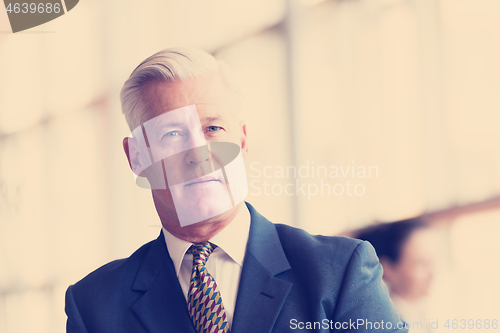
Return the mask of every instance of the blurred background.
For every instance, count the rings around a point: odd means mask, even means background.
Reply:
[[[65,332],[64,295],[65,289],[105,262],[129,256],[135,249],[158,236],[161,227],[149,192],[136,186],[120,142],[130,132],[120,111],[119,92],[124,81],[143,59],[168,46],[195,46],[210,52],[230,65],[244,96],[240,114],[247,122],[251,160],[247,164],[249,187],[247,200],[271,221],[298,226],[314,234],[337,235],[375,223],[425,216],[439,235],[438,273],[430,295],[429,316],[443,331],[446,319],[500,320],[499,261],[500,187],[500,1],[496,0],[146,0],[82,0],[72,11],[49,23],[12,35],[6,13],[0,10],[0,333],[33,332]]]

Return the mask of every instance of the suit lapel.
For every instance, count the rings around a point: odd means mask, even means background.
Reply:
[[[287,260],[274,225],[258,213],[251,205],[247,204],[249,210],[251,214],[251,226],[238,293],[231,333],[256,332],[263,333],[271,331],[293,284],[280,279],[275,276],[291,268]]]
[[[145,257],[132,286],[132,290],[145,292],[132,306],[132,309],[150,333],[161,332],[178,332],[195,333],[187,308],[186,301],[176,275],[174,266],[170,258],[162,233],[152,244],[151,247]]]

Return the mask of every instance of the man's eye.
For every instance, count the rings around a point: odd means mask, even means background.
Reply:
[[[179,136],[180,134],[180,132],[178,131],[171,131],[166,133],[165,132],[164,137],[170,137]]]
[[[222,129],[222,127],[218,126],[209,126],[206,128],[206,132],[216,132]]]

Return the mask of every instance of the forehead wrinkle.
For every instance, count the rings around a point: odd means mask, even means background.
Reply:
[[[218,119],[207,119],[209,117],[214,118],[216,116],[221,120],[225,120],[231,116],[234,116],[229,102],[229,95],[226,89],[220,90],[216,89],[213,91],[209,89],[214,94],[205,94],[206,90],[198,84],[191,85],[191,82],[197,82],[192,80],[166,82],[153,80],[144,85],[143,90],[143,95],[146,108],[142,121],[146,121],[160,115],[178,108],[194,104],[197,108],[199,114],[208,114],[203,121],[213,121]],[[216,80],[215,85],[220,84]]]
[[[232,112],[225,107],[227,106],[223,104],[201,103],[196,103],[195,105],[199,114],[201,113],[200,121],[215,121],[220,120],[224,121]]]

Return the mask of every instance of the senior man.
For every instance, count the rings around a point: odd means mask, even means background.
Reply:
[[[125,83],[121,93],[122,109],[133,135],[124,139],[123,144],[131,169],[136,175],[138,184],[146,184],[151,190],[154,203],[162,224],[162,229],[158,238],[144,245],[128,258],[114,261],[98,269],[68,288],[66,295],[67,332],[137,333],[142,332],[250,332],[254,333],[304,331],[406,332],[381,279],[382,270],[374,251],[369,243],[342,237],[312,236],[302,230],[269,222],[244,200],[247,190],[246,178],[243,160],[249,155],[245,123],[238,119],[236,95],[226,66],[203,51],[192,49],[166,49],[144,60]]]

